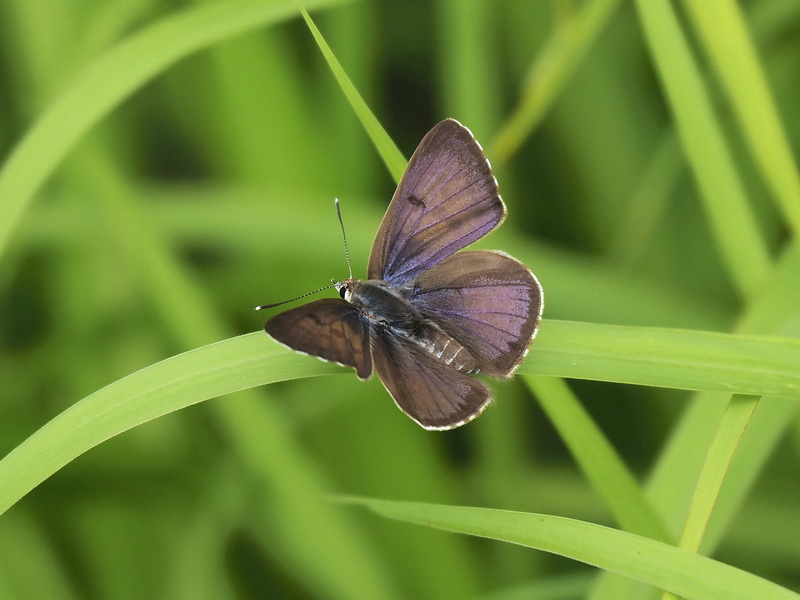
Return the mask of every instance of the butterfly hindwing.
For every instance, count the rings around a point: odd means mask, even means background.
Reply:
[[[433,359],[430,353],[408,339],[394,334],[389,330],[373,332],[373,358],[378,375],[399,408],[425,429],[440,430],[451,429],[467,423],[479,415],[492,400],[489,388],[482,382],[442,362]]]
[[[535,277],[525,265],[507,255],[494,251],[477,250],[458,252],[424,272],[415,281],[415,287],[410,299],[412,305],[470,351],[477,361],[481,372],[490,375],[503,377],[510,375],[522,359],[538,327],[543,305],[542,289]]]
[[[368,269],[368,278],[384,280],[399,285],[415,277],[438,262],[482,237],[502,222],[506,211],[490,166],[481,147],[468,129],[455,120],[447,119],[436,125],[423,139],[411,159],[384,217],[372,247]]]

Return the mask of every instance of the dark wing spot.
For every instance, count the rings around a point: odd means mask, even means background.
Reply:
[[[425,204],[423,200],[419,198],[412,194],[408,196],[407,196],[406,200],[411,204],[417,207],[425,207]]]

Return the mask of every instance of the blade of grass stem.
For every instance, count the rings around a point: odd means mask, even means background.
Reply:
[[[674,119],[682,145],[698,184],[714,238],[732,279],[744,297],[748,298],[757,292],[766,280],[770,269],[770,261],[766,245],[756,225],[757,221],[749,206],[747,196],[725,140],[704,82],[672,7],[666,0],[637,0],[636,4],[642,28]]]
[[[545,320],[528,357],[518,372],[563,377],[659,386],[673,388],[777,396],[796,399],[800,398],[800,339],[734,335],[683,330],[614,326],[566,321]]]
[[[778,207],[796,236],[800,236],[800,174],[766,78],[738,3],[732,0],[710,0],[699,2],[684,0],[683,4],[726,94],[747,142],[747,146],[766,184],[772,192]]]
[[[587,0],[575,13],[574,17],[563,21],[555,31],[543,50],[535,59],[524,82],[519,103],[489,145],[490,154],[497,163],[507,161],[518,149],[540,122],[562,90],[618,4],[620,0]]]
[[[508,542],[570,558],[671,591],[688,600],[798,600],[800,595],[757,576],[717,561],[651,539],[593,524],[549,515],[457,506],[449,506],[348,497],[341,497],[341,501],[365,507],[384,517],[469,535]]]
[[[562,379],[525,376],[524,381],[533,392],[545,412],[596,491],[604,500],[622,529],[626,531],[670,543],[673,537],[653,508],[636,481],[619,456],[574,394]]]
[[[754,396],[734,395],[731,400],[724,414],[717,433],[708,452],[705,463],[696,487],[695,494],[679,543],[679,547],[698,553],[700,545],[732,460],[760,398]]]
[[[367,105],[352,83],[308,13],[301,5],[301,14],[342,90],[362,124],[395,181],[399,183],[406,167],[407,161]]]
[[[694,495],[679,542],[677,546],[691,552],[699,552],[701,543],[735,453],[747,426],[759,401],[759,397],[734,395],[728,405],[713,441],[708,451],[704,465],[697,482]],[[670,592],[664,592],[661,600],[678,600],[677,596]]]

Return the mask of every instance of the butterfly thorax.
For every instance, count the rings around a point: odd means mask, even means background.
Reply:
[[[438,360],[464,372],[478,372],[478,363],[464,346],[447,333],[438,325],[417,310],[409,300],[413,287],[397,287],[380,280],[360,280],[352,278],[342,283],[339,289],[341,297],[356,307],[364,317],[368,319],[380,334],[398,335],[412,342],[418,347]]]
[[[359,280],[352,277],[341,284],[339,290],[341,297],[358,308],[361,313],[375,325],[385,328],[394,327],[400,330],[413,329],[414,325],[423,318],[411,305],[404,293],[402,288],[390,287],[387,283],[380,280]]]

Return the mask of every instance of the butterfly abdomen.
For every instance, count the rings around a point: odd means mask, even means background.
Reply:
[[[423,317],[419,317],[412,327],[404,330],[393,328],[394,332],[422,349],[433,357],[436,361],[449,366],[461,372],[472,373],[479,371],[479,365],[471,353],[461,344],[435,323]]]
[[[423,350],[439,362],[450,366],[459,371],[469,373],[478,371],[478,363],[468,350],[434,322],[423,316],[397,288],[388,287],[381,281],[366,280],[359,283],[348,300],[361,310],[362,314],[385,335],[392,335],[404,338]]]

